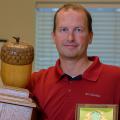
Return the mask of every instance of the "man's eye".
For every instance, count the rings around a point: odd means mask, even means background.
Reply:
[[[74,32],[75,31],[78,32],[82,31],[81,28],[75,28]]]
[[[67,32],[69,30],[66,28],[62,28],[61,27],[60,32]]]

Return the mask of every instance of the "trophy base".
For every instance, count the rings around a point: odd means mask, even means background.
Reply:
[[[33,112],[33,111],[36,107],[36,104],[31,100],[33,99],[29,98],[29,91],[26,89],[14,87],[6,86],[4,86],[0,88],[0,120],[32,120],[30,119],[34,120],[36,120],[32,118]]]

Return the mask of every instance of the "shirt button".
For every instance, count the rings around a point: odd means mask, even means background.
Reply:
[[[71,89],[68,89],[68,92],[71,92]]]

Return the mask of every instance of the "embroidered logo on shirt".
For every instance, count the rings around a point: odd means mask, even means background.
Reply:
[[[90,93],[86,92],[85,95],[88,96],[96,97],[100,98],[101,96],[101,95],[94,93]]]

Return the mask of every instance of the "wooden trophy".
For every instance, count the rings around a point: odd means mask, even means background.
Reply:
[[[34,50],[32,46],[21,42],[20,43],[19,38],[14,37],[16,40],[16,42],[6,42],[1,48],[1,76],[0,95],[0,120],[34,120],[36,119],[32,117],[33,115],[34,110],[36,107],[36,105],[30,97],[29,99],[29,91],[26,89],[25,89],[29,81],[32,69],[32,63],[34,54]],[[3,85],[2,83],[3,81]]]

